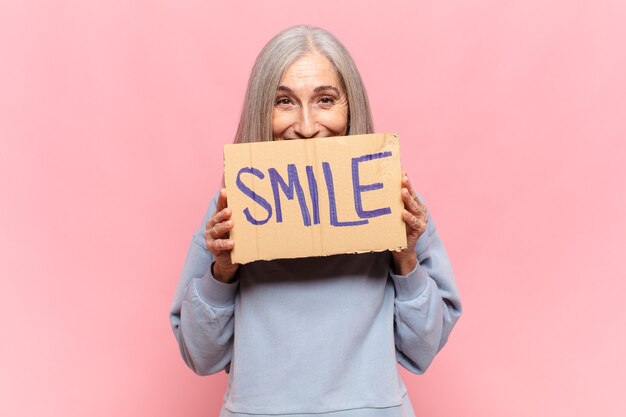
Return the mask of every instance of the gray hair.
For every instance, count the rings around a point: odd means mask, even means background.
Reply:
[[[250,76],[238,129],[235,138],[235,143],[269,141],[273,140],[272,125],[272,114],[276,92],[283,74],[290,65],[307,53],[318,52],[328,58],[335,68],[347,96],[349,109],[347,135],[373,133],[373,126],[368,98],[360,75],[347,49],[330,33],[324,29],[301,25],[284,29],[267,43],[258,56]]]

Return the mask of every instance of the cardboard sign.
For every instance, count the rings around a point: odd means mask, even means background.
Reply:
[[[394,134],[373,134],[326,138],[224,145],[225,181],[227,192],[228,206],[232,209],[234,226],[230,236],[235,242],[232,257],[233,262],[246,263],[251,261],[392,250],[406,247],[406,228],[401,216],[403,205],[401,198],[401,174],[398,136]]]

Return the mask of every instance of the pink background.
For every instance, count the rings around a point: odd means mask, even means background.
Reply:
[[[265,2],[151,1],[0,1],[0,282],[2,329],[0,349],[0,416],[216,416],[225,386],[225,374],[200,378],[184,366],[168,322],[168,311],[187,247],[222,174],[222,144],[232,141],[252,61],[264,43],[281,28],[298,23],[321,25],[338,35],[353,54],[368,87],[377,129],[401,134],[403,162],[436,219],[455,268],[466,311],[449,343],[423,377],[404,373],[418,416],[626,416],[622,377],[626,372],[625,253],[626,241],[626,7],[622,1],[367,1]]]

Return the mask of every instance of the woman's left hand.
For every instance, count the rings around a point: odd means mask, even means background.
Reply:
[[[406,225],[407,248],[400,251],[392,251],[396,275],[406,275],[414,269],[417,263],[417,256],[415,251],[415,247],[418,239],[425,232],[427,225],[427,208],[418,198],[411,185],[407,174],[403,170],[401,195],[404,205],[402,217]]]

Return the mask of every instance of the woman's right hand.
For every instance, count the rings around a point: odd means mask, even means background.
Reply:
[[[216,210],[211,219],[207,221],[205,232],[206,249],[211,252],[214,258],[214,263],[212,266],[213,275],[218,281],[226,283],[232,282],[240,265],[232,263],[231,256],[231,252],[234,246],[234,240],[230,239],[230,231],[233,227],[233,222],[231,219],[232,211],[227,205],[226,189],[222,187],[218,198]]]

